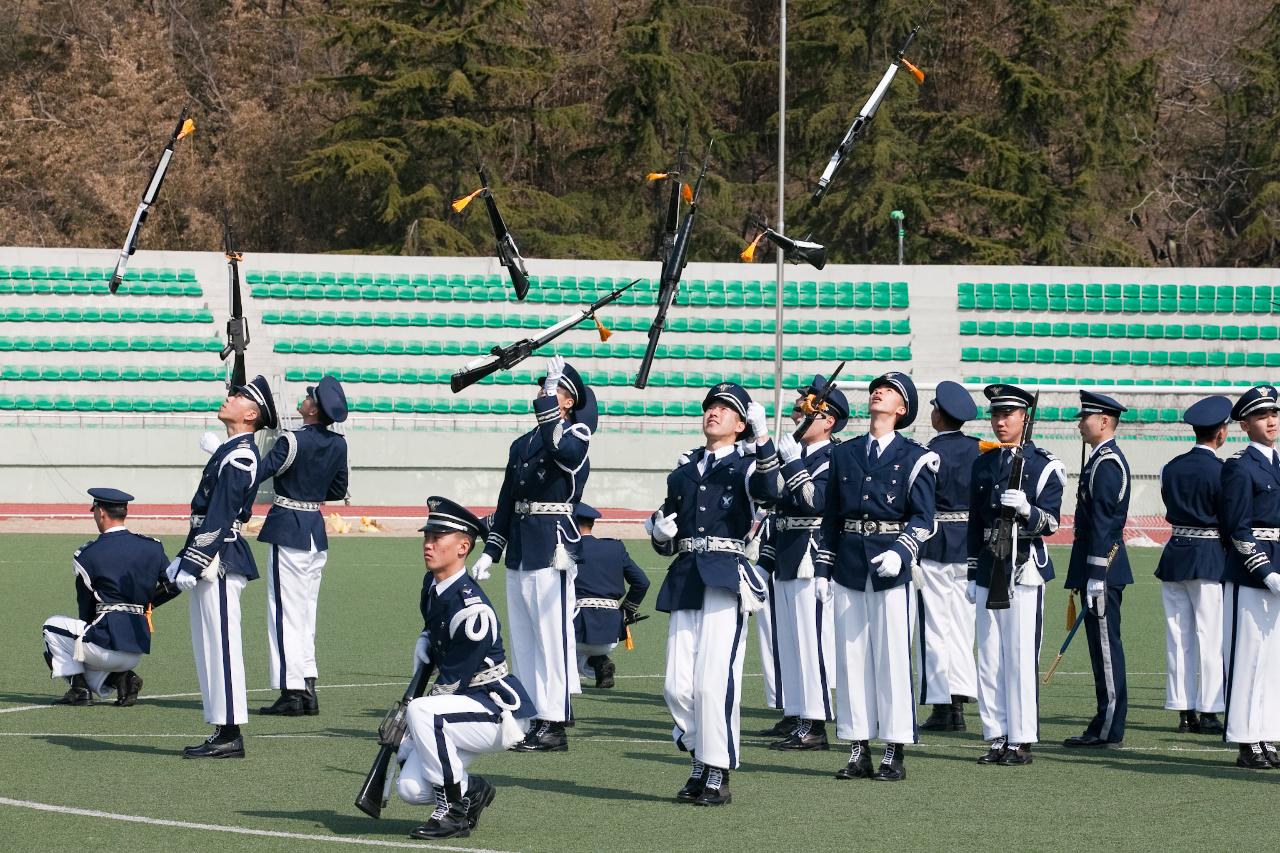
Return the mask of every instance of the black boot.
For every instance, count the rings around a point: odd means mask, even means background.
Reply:
[[[129,707],[135,704],[143,685],[143,680],[132,669],[119,674],[116,682],[117,698],[114,704],[118,706]]]
[[[701,796],[705,783],[707,767],[700,761],[693,756],[690,775],[685,784],[676,794],[677,801],[685,803],[693,803]]]
[[[469,809],[467,815],[470,830],[474,830],[477,826],[480,813],[493,802],[496,796],[496,789],[482,777],[472,775],[468,783],[467,798],[469,802]]]
[[[193,759],[214,758],[243,758],[245,754],[243,739],[238,725],[218,725],[207,739],[200,744],[185,748],[183,752],[183,758]]]
[[[769,745],[771,749],[786,750],[826,750],[830,748],[825,728],[825,721],[801,719],[795,730],[785,738]]]
[[[999,762],[1003,766],[1019,766],[1031,764],[1033,759],[1031,749],[1029,744],[1021,744],[1019,745],[1009,744]]]
[[[303,698],[303,707],[305,715],[313,716],[318,715],[319,711],[318,698],[316,692],[316,677],[308,677],[304,679],[305,687]]]
[[[1179,724],[1177,730],[1180,733],[1200,733],[1201,722],[1197,713],[1195,710],[1179,711]]]
[[[836,778],[845,780],[854,779],[872,778],[873,774],[870,757],[868,740],[853,741],[849,759],[846,767],[840,770],[835,774]]]
[[[64,695],[52,704],[56,705],[89,706],[94,704],[93,694],[89,687],[83,674],[74,674],[69,680],[69,688]]]
[[[567,751],[567,735],[564,722],[540,721],[538,729],[531,729],[529,736],[523,741],[516,745],[515,750],[523,752],[536,752]]]
[[[1222,723],[1215,713],[1201,713],[1199,719],[1199,733],[1209,735],[1222,735],[1225,731]]]
[[[798,717],[792,716],[784,716],[778,723],[767,729],[758,732],[758,736],[781,738],[788,736],[798,726],[799,722]]]
[[[718,806],[725,805],[731,802],[731,795],[728,784],[729,778],[729,770],[720,768],[707,767],[705,781],[702,792],[694,802],[694,806]]]
[[[305,715],[305,691],[291,690],[285,689],[272,705],[260,707],[258,711],[261,715],[300,716]]]
[[[1239,754],[1236,760],[1236,765],[1244,769],[1263,770],[1272,769],[1272,765],[1268,760],[1261,743],[1241,743],[1239,747]]]
[[[616,664],[606,655],[599,655],[586,658],[586,662],[595,671],[596,687],[602,689],[612,689],[615,683]]]
[[[963,701],[953,701],[950,706],[949,711],[949,727],[945,730],[950,731],[965,731],[967,728],[964,715]]]
[[[1007,743],[1004,736],[1000,736],[992,740],[987,752],[976,760],[979,764],[1000,764],[1007,751]]]
[[[1263,741],[1260,745],[1267,760],[1272,768],[1280,768],[1280,753],[1272,743]]]
[[[932,731],[950,731],[952,716],[952,704],[933,704],[931,714],[919,727],[921,730]]]
[[[873,781],[889,781],[894,782],[904,780],[906,776],[904,762],[904,749],[902,744],[894,743],[887,743],[880,766],[872,777]]]
[[[467,816],[471,806],[469,798],[459,795],[460,786],[455,783],[444,788],[436,787],[436,808],[427,822],[410,831],[409,836],[413,838],[426,839],[461,838],[470,836],[471,826]]]

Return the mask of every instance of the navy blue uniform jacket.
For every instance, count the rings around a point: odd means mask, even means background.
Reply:
[[[160,541],[120,528],[115,528],[82,545],[73,558],[79,619],[87,624],[95,621],[97,604],[123,603],[145,606],[151,602],[169,561]],[[84,636],[84,641],[102,648],[131,653],[150,653],[150,632],[144,615],[109,611]]]
[[[1280,528],[1280,471],[1269,462],[1257,448],[1250,446],[1232,456],[1222,467],[1220,521],[1222,530],[1229,543],[1224,579],[1245,587],[1264,588],[1264,576],[1277,571],[1276,558],[1280,543],[1274,540],[1260,539],[1254,535],[1253,528]]]
[[[1166,509],[1166,518],[1172,526],[1208,528],[1218,532],[1223,462],[1210,447],[1199,446],[1167,462],[1160,475],[1161,493]],[[1172,536],[1163,551],[1154,575],[1163,581],[1183,581],[1197,579],[1221,581],[1225,570],[1226,556],[1220,535],[1209,538]]]
[[[1089,579],[1105,579],[1108,586],[1124,586],[1133,583],[1132,573],[1123,539],[1131,495],[1131,474],[1126,460],[1114,440],[1110,439],[1099,446],[1085,464],[1080,477],[1075,514],[1074,539],[1065,587],[1069,589],[1083,589]],[[1117,553],[1108,571],[1106,558],[1112,547],[1118,545]]]
[[[761,548],[761,567],[772,573],[776,581],[796,580],[802,563],[808,558],[813,570],[811,576],[818,577],[817,558],[821,519],[826,505],[831,453],[838,444],[829,442],[815,449],[805,447],[801,458],[783,465],[778,475],[779,494],[775,514],[770,520]]]
[[[1058,531],[1066,475],[1064,465],[1048,451],[1028,441],[1020,486],[1032,508],[1027,519],[1017,518],[1017,567],[1032,559],[1044,582],[1054,579],[1055,572],[1043,539]],[[972,466],[969,518],[967,529],[968,578],[988,589],[994,560],[990,547],[990,532],[996,529],[1001,513],[1000,496],[1009,486],[1012,463],[998,448],[979,455]]]
[[[219,574],[239,574],[251,580],[259,576],[249,543],[242,536],[239,527],[252,517],[253,503],[257,493],[259,456],[253,433],[244,433],[227,440],[216,449],[204,467],[199,485],[191,502],[191,528],[181,553],[181,569],[198,577],[217,560]]]
[[[966,512],[970,509],[970,481],[974,462],[980,455],[978,438],[956,431],[938,434],[926,447],[938,455],[940,462],[936,480],[935,509],[938,514]],[[965,563],[969,555],[966,520],[948,521],[938,518],[937,533],[921,546],[919,558],[945,564]]]
[[[342,499],[347,495],[348,481],[347,443],[344,436],[318,424],[311,424],[283,433],[260,465],[259,482],[275,477],[274,490],[278,496],[309,503],[317,503]],[[318,510],[298,510],[274,504],[269,510],[258,537],[259,541],[301,550],[327,550],[328,542],[322,513]]]
[[[624,543],[616,539],[583,535],[581,542],[581,556],[575,582],[576,598],[595,598],[617,600],[625,598],[623,604],[635,610],[643,600],[650,585],[647,575],[630,557]],[[621,609],[581,607],[573,618],[578,642],[591,644],[605,644],[620,641],[626,637]]]

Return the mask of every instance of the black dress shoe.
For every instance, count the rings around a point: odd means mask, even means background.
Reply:
[[[1003,766],[1019,766],[1031,764],[1033,760],[1032,752],[1030,746],[1026,744],[1022,744],[1015,748],[1007,748],[998,763]]]
[[[684,803],[694,803],[702,793],[705,783],[707,767],[702,763],[693,757],[691,772],[683,787],[676,794],[677,801]]]
[[[537,729],[531,730],[530,735],[514,747],[515,751],[528,752],[540,752],[567,751],[567,734],[565,730],[565,724],[561,722],[542,721]]]
[[[595,670],[596,674],[596,687],[602,689],[613,689],[615,682],[616,664],[608,657],[604,656],[602,662],[596,666]]]
[[[782,738],[788,736],[798,726],[799,722],[798,717],[790,716],[786,716],[773,726],[767,729],[759,731],[757,734],[762,737],[769,737]]]
[[[1179,723],[1177,729],[1178,733],[1199,733],[1201,724],[1198,714],[1194,711],[1179,711]]]
[[[906,776],[904,761],[904,750],[902,744],[888,743],[882,761],[875,773],[871,777],[873,781],[886,781],[893,782],[905,780]]]
[[[1064,740],[1063,746],[1069,748],[1113,748],[1121,746],[1123,742],[1113,742],[1105,740],[1093,735],[1083,734],[1082,735],[1070,737]]]
[[[1280,768],[1280,754],[1272,743],[1264,741],[1260,743],[1264,756],[1272,768]]]
[[[1273,769],[1260,742],[1251,744],[1239,744],[1239,754],[1236,760],[1236,766],[1246,769],[1259,770],[1268,770]]]
[[[318,698],[316,692],[316,677],[307,677],[304,680],[306,686],[303,692],[303,706],[305,714],[311,716],[318,715],[319,709]]]
[[[474,830],[477,826],[480,813],[493,802],[496,796],[496,789],[482,777],[474,775],[470,777],[466,796],[469,802],[467,817],[470,829]]]
[[[990,765],[999,764],[1007,751],[1007,743],[1005,737],[998,737],[992,741],[987,752],[982,756],[977,759],[977,763]]]
[[[821,720],[806,720],[802,719],[796,729],[785,738],[771,744],[770,749],[795,751],[810,750],[829,750],[829,744],[825,727],[825,722]]]
[[[849,760],[845,767],[835,773],[835,778],[844,780],[870,778],[874,775],[870,758],[867,741],[855,741],[852,745]]]
[[[468,818],[470,804],[468,796],[451,804],[448,810],[438,817],[434,814],[427,822],[410,831],[409,836],[413,838],[424,839],[462,838],[470,836],[471,828]]]
[[[231,740],[220,742],[208,740],[196,746],[184,748],[183,759],[222,758],[245,758],[245,751],[242,737],[237,737]]]
[[[1225,730],[1221,721],[1215,713],[1202,713],[1199,719],[1199,734],[1220,735],[1224,734]]]
[[[70,677],[69,688],[62,697],[54,701],[53,705],[90,706],[94,704],[93,693],[89,687],[83,674],[77,674]]]
[[[135,705],[144,681],[131,669],[123,673],[118,674],[118,678],[116,683],[117,697],[114,704],[118,706],[127,707]]]
[[[692,803],[696,806],[718,806],[725,805],[731,802],[731,795],[728,785],[729,771],[721,768],[708,767],[702,792]]]
[[[262,715],[275,715],[292,717],[305,715],[305,691],[284,690],[272,705],[260,707],[257,712]]]

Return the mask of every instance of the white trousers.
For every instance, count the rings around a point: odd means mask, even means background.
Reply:
[[[305,688],[305,679],[318,677],[315,656],[315,632],[317,605],[322,572],[327,560],[327,551],[296,549],[272,544],[269,549],[267,604],[267,620],[269,644],[269,683],[280,690],[301,690]]]
[[[990,610],[986,607],[988,588],[977,587],[976,626],[978,648],[977,697],[984,739],[991,740],[1004,735],[1010,743],[1021,744],[1037,743],[1039,739],[1038,714],[1038,661],[1043,628],[1043,586],[1014,585],[1008,609]]]
[[[53,616],[45,621],[42,631],[44,644],[51,659],[52,676],[69,678],[78,674],[83,674],[88,685],[95,694],[103,696],[111,692],[109,688],[105,688],[104,681],[110,673],[129,671],[137,666],[141,659],[141,653],[127,653],[104,648],[88,642],[83,644],[84,662],[78,661],[74,658],[75,639],[84,633],[88,624],[77,618],[62,616]]]
[[[922,704],[946,704],[952,701],[951,696],[976,697],[977,674],[974,656],[975,628],[975,608],[966,599],[967,567],[965,563],[946,564],[923,559],[913,577],[918,582],[919,664]]]
[[[538,719],[554,722],[566,722],[570,716],[570,694],[581,690],[575,667],[577,662],[576,637],[572,622],[576,599],[572,574],[549,567],[530,571],[506,571],[507,625],[510,641],[508,656],[516,675],[533,700]]]
[[[911,664],[913,608],[912,583],[882,591],[873,590],[869,576],[864,590],[855,590],[834,583],[834,602],[837,691],[837,736],[847,740],[867,740],[878,738],[887,743],[915,743],[915,709]]]
[[[1223,608],[1222,585],[1219,581],[1195,580],[1162,582],[1162,598],[1166,620],[1166,664],[1167,672],[1165,708],[1170,710],[1218,713],[1224,709],[1222,624]]]
[[[830,675],[834,670],[834,629],[831,603],[824,604],[815,596],[815,578],[776,581],[773,615],[776,620],[777,650],[782,678],[785,715],[811,720],[832,720],[834,715],[830,691],[832,687]]]
[[[617,646],[617,642],[603,644],[586,644],[580,643],[576,644],[576,648],[578,664],[578,670],[581,676],[596,678],[595,668],[586,662],[589,657],[609,655]]]
[[[246,689],[241,637],[240,597],[248,581],[243,575],[227,574],[212,581],[200,580],[195,588],[188,593],[191,635],[197,675],[202,697],[204,721],[213,725],[246,724],[248,719]]]
[[[740,612],[738,594],[721,588],[706,588],[701,610],[677,610],[670,613],[664,687],[664,697],[674,722],[673,739],[678,747],[691,752],[705,764],[723,769],[735,769],[739,766],[740,746],[740,705],[747,617]]]
[[[780,672],[781,662],[776,653],[776,641],[778,632],[777,617],[777,594],[776,583],[770,574],[766,582],[766,595],[761,609],[756,612],[756,630],[759,648],[764,686],[765,707],[782,710],[785,704],[783,679]]]
[[[434,786],[460,784],[461,794],[466,795],[469,766],[478,755],[503,751],[500,717],[472,696],[462,695],[422,696],[412,701],[407,708],[407,736],[403,742],[398,757],[403,763],[397,783],[397,792],[404,801],[413,804],[435,805]],[[526,730],[528,720],[517,720]]]
[[[1225,741],[1235,743],[1251,743],[1280,740],[1280,606],[1280,596],[1267,590],[1239,586],[1228,582],[1224,584],[1224,654],[1227,664],[1226,674]]]

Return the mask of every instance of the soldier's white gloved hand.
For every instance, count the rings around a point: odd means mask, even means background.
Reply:
[[[165,571],[165,576],[171,583],[176,581],[175,580],[179,570],[181,559],[180,557],[175,557],[167,567]]]
[[[183,569],[177,573],[174,582],[179,589],[183,591],[189,591],[195,588],[198,582],[198,578]]]
[[[760,404],[754,401],[748,405],[746,416],[746,420],[752,430],[755,440],[759,443],[767,439],[769,436],[767,425],[767,419],[764,407]]]
[[[1014,508],[1017,514],[1025,518],[1029,517],[1031,506],[1025,494],[1022,490],[1012,489],[1007,489],[1001,495],[1000,500],[1001,506]]]
[[[487,554],[482,554],[469,569],[471,576],[476,580],[481,581],[489,579],[490,575],[489,569],[493,563],[493,559]]]
[[[1268,590],[1274,593],[1280,593],[1280,573],[1274,572],[1264,575],[1264,582]]]
[[[214,453],[224,440],[211,430],[202,434],[199,440],[199,448],[210,455]]]
[[[548,359],[546,367],[547,373],[543,385],[543,390],[546,395],[550,396],[554,396],[560,380],[562,378],[565,364],[565,359],[561,356],[557,355]]]
[[[896,578],[902,569],[902,561],[900,555],[892,550],[887,550],[870,561],[875,568],[876,574],[883,578]]]
[[[414,669],[421,665],[425,665],[430,663],[429,643],[429,635],[426,630],[420,633],[415,645],[413,664]]]
[[[975,579],[968,582],[965,593],[967,601],[971,604],[976,605],[977,599],[977,583]]]
[[[1104,581],[1099,579],[1089,579],[1086,584],[1085,592],[1086,606],[1095,610],[1098,619],[1105,616],[1106,600],[1106,586]]]
[[[665,543],[671,541],[679,530],[676,522],[677,513],[672,513],[664,516],[660,509],[654,513],[650,521],[651,535],[656,542]]]
[[[800,459],[802,452],[802,448],[790,432],[785,432],[777,443],[777,451],[784,464]]]
[[[828,577],[819,577],[815,579],[815,597],[820,601],[824,603],[829,603],[833,597],[833,592]]]

